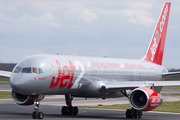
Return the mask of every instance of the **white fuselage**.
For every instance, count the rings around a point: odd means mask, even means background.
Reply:
[[[141,60],[118,59],[112,58],[85,57],[73,56],[48,55],[42,54],[40,55],[35,55],[27,57],[18,63],[13,72],[11,76],[11,85],[14,91],[19,92],[26,94],[32,94],[30,95],[39,94],[65,94],[69,93],[75,96],[82,97],[80,96],[89,97],[106,97],[110,96],[119,97],[123,94],[116,94],[102,93],[101,91],[102,83],[108,82],[112,82],[116,83],[126,81],[157,81],[162,80],[162,73],[168,72],[165,68],[159,65],[149,62]],[[33,72],[33,68],[41,68],[43,72],[39,74]],[[17,73],[14,72],[18,66],[21,70]],[[32,70],[29,72],[24,72],[25,68]],[[32,87],[28,86],[34,86]]]

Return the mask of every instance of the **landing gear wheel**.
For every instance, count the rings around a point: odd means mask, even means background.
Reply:
[[[142,111],[138,111],[138,118],[141,118],[142,114]]]
[[[32,114],[32,118],[35,119],[37,119],[37,111],[34,111]]]
[[[68,108],[68,115],[74,115],[73,112],[73,107],[72,106]]]
[[[74,107],[70,106],[72,107],[63,106],[61,110],[62,115],[77,115],[78,113],[78,107]]]
[[[73,114],[76,115],[78,114],[78,107],[74,106],[76,107],[73,107]]]
[[[142,114],[142,111],[136,111],[138,110],[131,108],[133,109],[127,109],[126,112],[126,118],[141,118]]]
[[[37,117],[39,119],[43,119],[44,117],[44,116],[43,112],[38,112]]]
[[[126,112],[126,118],[133,118],[133,116],[131,114],[131,109],[127,109]]]
[[[67,115],[67,107],[65,106],[63,106],[61,110],[62,115]]]
[[[61,110],[62,115],[77,115],[78,113],[78,107],[75,106],[74,108],[72,105],[72,101],[74,97],[73,96],[69,94],[65,94],[66,105],[68,106],[63,106]]]
[[[133,117],[136,118],[138,117],[138,111],[134,110],[133,113]]]
[[[44,116],[43,112],[41,112],[39,107],[40,105],[40,100],[43,100],[38,96],[40,95],[36,95],[35,97],[34,95],[34,105],[35,103],[34,112],[32,114],[32,118],[35,119],[43,119],[44,117]]]

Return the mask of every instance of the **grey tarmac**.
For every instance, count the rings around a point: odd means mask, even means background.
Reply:
[[[41,111],[45,114],[44,120],[52,120],[61,119],[65,120],[66,119],[71,120],[71,119],[75,120],[84,119],[88,120],[93,119],[93,120],[114,119],[118,119],[122,120],[124,119],[128,120],[125,117],[125,111],[123,110],[115,110],[95,109],[89,109],[79,108],[79,112],[78,116],[62,116],[61,113],[61,107],[65,105],[65,101],[64,96],[60,95],[57,95],[53,96],[46,96],[42,101],[40,107]],[[0,120],[4,120],[25,119],[32,119],[31,115],[32,111],[33,113],[34,105],[28,106],[21,106],[16,104],[11,100],[13,99],[0,99]],[[96,105],[100,104],[104,105],[121,104],[127,104],[130,102],[125,97],[123,98],[118,98],[102,100],[103,99],[89,99],[85,100],[84,98],[75,98],[73,101],[73,105],[75,106],[92,105]],[[180,114],[173,113],[155,112],[144,112],[141,120],[145,119],[146,120],[170,120],[168,119],[175,120],[179,120],[180,116]],[[163,96],[165,102],[166,101],[179,101],[180,97]],[[4,84],[6,85],[0,85],[0,91],[11,91],[11,89],[10,85]],[[170,93],[171,91],[176,92],[174,91],[179,92],[179,88],[178,90],[163,89],[162,93]]]
[[[43,105],[41,105],[41,111],[43,111],[45,115],[44,118],[44,120],[58,120],[56,119],[63,120],[80,120],[78,119],[85,120],[92,120],[90,119],[97,120],[118,120],[116,119],[123,120],[127,120],[125,117],[125,110],[116,110],[108,109],[110,110],[104,109],[90,109],[92,108],[87,109],[83,108],[79,108],[79,114],[76,116],[65,116],[61,115],[60,110],[61,110],[61,106]],[[0,107],[0,120],[12,120],[16,119],[21,120],[27,119],[30,120],[34,120],[31,118],[31,114],[33,110],[34,105],[28,106],[22,106],[24,107],[14,104],[2,104],[1,102]],[[143,117],[139,120],[179,120],[180,116],[180,114],[173,113],[155,112],[144,112],[143,115]]]

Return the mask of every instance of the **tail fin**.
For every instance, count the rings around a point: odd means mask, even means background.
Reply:
[[[143,60],[152,62],[157,64],[162,65],[162,61],[163,57],[164,49],[165,42],[167,29],[169,16],[170,10],[171,2],[165,2],[160,16],[156,27],[151,40],[149,47],[145,56],[143,59]]]

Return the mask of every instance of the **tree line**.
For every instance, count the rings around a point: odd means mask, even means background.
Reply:
[[[9,71],[11,72],[16,65],[18,63],[0,63],[0,70]]]

